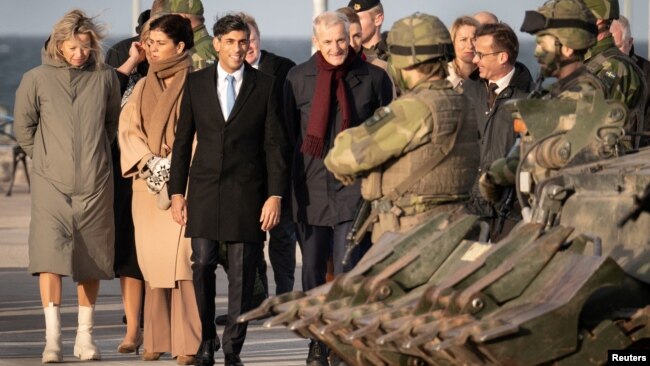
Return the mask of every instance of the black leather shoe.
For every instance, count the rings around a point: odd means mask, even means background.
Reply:
[[[215,339],[210,339],[201,342],[194,359],[194,366],[212,366],[215,364],[214,355],[215,351],[220,347]]]
[[[227,366],[244,366],[238,354],[226,354],[225,357],[224,365]]]
[[[309,347],[309,351],[306,363],[307,366],[330,366],[328,360],[327,356],[328,354],[328,350],[326,346],[321,342],[315,340],[311,340]]]
[[[225,314],[221,315],[218,315],[215,319],[215,325],[220,326],[225,326],[227,323],[227,315]]]

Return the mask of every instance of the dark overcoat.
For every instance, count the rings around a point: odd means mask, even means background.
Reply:
[[[341,114],[335,95],[331,98],[329,130],[322,157],[315,158],[300,151],[300,147],[306,134],[316,82],[317,70],[314,55],[308,61],[290,70],[284,87],[284,98],[286,119],[291,137],[295,143],[292,161],[292,181],[294,218],[297,222],[320,226],[333,226],[343,222],[352,220],[360,199],[360,189],[358,181],[352,185],[344,186],[324,167],[323,158],[331,147],[336,135],[341,129]],[[351,115],[350,127],[356,126],[372,116],[376,109],[391,103],[393,92],[392,82],[384,70],[357,58],[344,78],[348,100],[350,101]]]
[[[267,198],[272,195],[282,196],[288,181],[288,150],[286,130],[282,122],[280,92],[273,77],[255,69],[246,63],[242,85],[228,120],[224,120],[218,98],[217,85],[217,66],[213,65],[189,75],[185,86],[173,149],[169,190],[170,195],[185,193],[188,180],[187,193],[188,220],[185,235],[218,241],[239,242],[263,242],[266,238],[259,221],[262,207]],[[192,144],[196,133],[196,150],[192,159]]]

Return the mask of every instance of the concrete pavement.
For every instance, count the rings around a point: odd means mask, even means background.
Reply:
[[[4,197],[5,181],[0,183],[0,366],[13,366],[40,365],[44,341],[44,319],[40,302],[37,277],[30,276],[26,269],[28,262],[27,242],[30,199],[25,181],[20,179],[12,197]],[[260,321],[249,323],[247,339],[242,354],[242,360],[247,366],[270,365],[284,366],[305,365],[308,341],[298,337],[284,328],[265,329]],[[139,356],[118,354],[116,349],[122,338],[126,327],[120,322],[123,314],[118,280],[102,281],[96,308],[95,338],[102,351],[102,361],[83,361],[83,365],[143,365],[152,366],[151,362],[140,361]],[[62,322],[62,332],[65,363],[81,363],[72,354],[76,329],[76,288],[70,279],[66,277],[63,281]],[[216,304],[218,315],[226,312],[226,288],[225,274],[220,268],[217,272],[218,283]],[[162,359],[152,365],[176,365],[169,355],[163,355]],[[272,271],[269,266],[270,292],[274,291]],[[223,363],[223,353],[219,351],[216,360],[218,366]],[[296,272],[296,288],[300,287],[300,267]],[[223,331],[223,327],[218,327],[219,334]]]

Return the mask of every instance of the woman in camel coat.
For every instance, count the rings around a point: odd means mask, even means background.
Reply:
[[[177,15],[166,15],[152,21],[145,46],[150,66],[147,76],[139,81],[120,115],[119,139],[123,177],[133,177],[133,193],[132,208],[138,262],[145,280],[144,339],[144,360],[157,360],[162,353],[169,352],[176,357],[179,364],[192,364],[194,355],[199,346],[201,330],[192,281],[190,240],[184,237],[183,228],[174,222],[167,207],[161,206],[161,201],[168,201],[164,184],[168,176],[168,167],[184,83],[192,64],[188,51],[193,46],[193,37],[189,21]]]

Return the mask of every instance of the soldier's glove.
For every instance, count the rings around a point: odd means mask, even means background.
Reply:
[[[169,159],[160,157],[154,156],[147,161],[146,165],[150,173],[150,175],[144,179],[149,189],[152,193],[159,193],[162,189],[167,181],[169,180],[171,163]]]
[[[503,187],[496,185],[490,173],[488,172],[482,174],[479,180],[479,191],[483,198],[492,203],[496,203],[500,201],[503,193]]]
[[[334,173],[335,178],[340,181],[341,181],[342,184],[346,186],[353,184],[356,178],[354,176],[348,175],[339,175]]]

